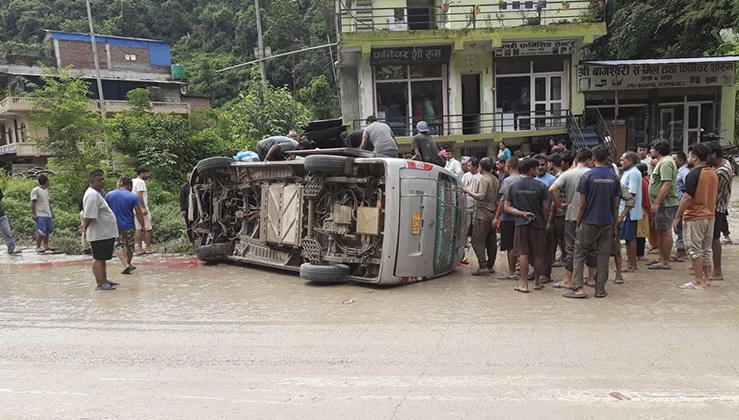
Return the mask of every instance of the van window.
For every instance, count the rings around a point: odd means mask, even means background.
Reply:
[[[456,182],[449,176],[441,172],[438,177],[437,190],[437,209],[436,213],[437,217],[433,266],[435,274],[449,271],[453,268],[454,258],[458,232],[457,226],[459,222],[460,215],[457,208],[458,198]]]

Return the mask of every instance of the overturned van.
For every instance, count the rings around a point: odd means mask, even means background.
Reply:
[[[197,258],[210,263],[226,261],[247,263],[295,271],[308,281],[327,283],[350,281],[389,285],[401,284],[443,276],[456,268],[464,253],[463,215],[464,199],[453,175],[439,166],[417,161],[378,157],[370,152],[354,149],[329,149],[294,152],[295,159],[277,162],[237,162],[225,157],[206,158],[197,164],[192,174],[189,217],[199,245]]]

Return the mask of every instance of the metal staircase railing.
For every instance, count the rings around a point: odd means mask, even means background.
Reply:
[[[599,109],[595,108],[593,109],[585,109],[585,119],[586,123],[589,121],[593,121],[596,130],[600,138],[602,144],[606,145],[609,149],[613,162],[617,161],[618,157],[616,156],[617,152],[615,144],[609,130],[605,123],[605,121]]]
[[[571,110],[568,109],[566,114],[567,120],[567,131],[572,143],[573,150],[577,150],[582,148],[586,148],[587,146],[583,135],[577,118],[572,114]]]

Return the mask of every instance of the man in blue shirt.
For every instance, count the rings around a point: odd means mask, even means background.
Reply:
[[[119,234],[115,244],[116,252],[124,266],[123,274],[130,274],[136,267],[132,265],[132,260],[135,247],[135,225],[134,216],[138,218],[139,224],[142,228],[145,226],[143,214],[137,194],[132,193],[133,183],[131,178],[124,177],[119,180],[118,188],[108,193],[105,197],[105,199],[116,218]]]
[[[607,296],[605,288],[609,272],[608,264],[615,232],[614,226],[618,218],[618,211],[621,193],[621,186],[618,178],[608,164],[609,148],[601,144],[593,149],[593,154],[597,166],[582,176],[577,190],[580,194],[579,198],[577,224],[578,224],[574,255],[573,289],[562,296],[569,298],[583,298],[587,297],[583,289],[583,271],[586,258],[593,253],[597,253],[596,291],[595,298],[603,298]]]
[[[624,171],[621,180],[621,184],[630,192],[633,197],[635,202],[633,207],[626,216],[622,222],[621,233],[621,239],[624,239],[626,243],[627,263],[626,271],[637,270],[636,253],[636,249],[637,229],[638,221],[642,219],[642,202],[643,198],[642,177],[641,173],[636,166],[640,161],[638,154],[632,151],[624,153],[621,157],[621,164]],[[625,203],[621,202],[619,209],[619,214],[625,210]]]
[[[678,170],[676,180],[676,191],[678,196],[678,200],[682,199],[685,189],[685,179],[690,170],[687,164],[687,157],[684,152],[680,151],[672,152],[672,157],[678,167]],[[676,255],[673,257],[676,262],[681,262],[687,260],[688,256],[683,239],[683,227],[682,220],[679,221],[676,231],[677,239],[675,243],[675,246],[677,250]]]

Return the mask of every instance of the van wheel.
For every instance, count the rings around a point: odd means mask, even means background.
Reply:
[[[213,157],[206,158],[198,162],[195,169],[199,174],[205,174],[213,172],[217,170],[227,169],[234,160],[234,159],[230,157],[217,156]]]
[[[307,155],[304,160],[304,166],[307,172],[320,172],[336,174],[342,174],[346,172],[347,164],[351,162],[351,158],[344,156],[322,155]]]
[[[217,244],[206,245],[199,247],[196,251],[196,255],[198,259],[204,262],[209,263],[216,263],[224,261],[226,257],[232,253],[232,247],[231,243],[215,243]]]
[[[308,281],[311,281],[317,283],[340,283],[345,282],[350,270],[348,266],[343,264],[327,265],[316,265],[309,263],[305,263],[300,266],[300,277]]]

